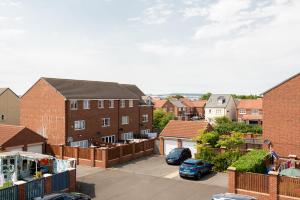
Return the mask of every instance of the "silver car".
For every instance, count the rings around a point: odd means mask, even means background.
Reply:
[[[230,193],[223,193],[219,194],[213,195],[212,200],[256,200],[256,198],[249,196],[236,194]]]

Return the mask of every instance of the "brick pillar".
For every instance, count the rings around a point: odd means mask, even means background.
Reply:
[[[123,156],[123,145],[120,145],[119,148],[119,154],[120,152],[119,156],[120,160]]]
[[[27,182],[22,181],[18,181],[18,183],[16,184],[18,188],[17,187],[18,191],[18,200],[25,200],[25,195],[26,197],[25,192],[25,183]]]
[[[272,200],[278,200],[278,172],[272,171],[271,171],[267,174],[269,174],[269,192],[270,196],[269,199]]]
[[[60,159],[64,159],[64,145],[62,144],[63,145],[59,145],[60,151],[60,156],[59,154]]]
[[[103,167],[106,168],[108,167],[108,148],[107,147],[103,147],[101,148],[102,152],[102,155]]]
[[[90,147],[90,153],[91,167],[95,167],[95,155],[96,147]]]
[[[44,190],[45,194],[51,194],[52,192],[52,175],[48,174],[50,175],[44,178],[45,179],[44,186]]]
[[[80,164],[79,163],[79,147],[75,147],[73,148],[74,152],[74,157],[76,160],[76,165]]]
[[[136,158],[135,157],[135,143],[132,143],[132,159]]]
[[[75,169],[70,169],[69,172],[69,192],[75,192],[76,190],[76,169],[74,168]]]
[[[236,168],[234,167],[230,167],[227,169],[228,175],[228,192],[231,193],[236,193]]]
[[[160,149],[160,154],[163,155],[164,155],[164,138],[160,137],[160,147],[159,151]]]
[[[177,144],[178,148],[182,148],[182,140],[181,139],[177,139]]]

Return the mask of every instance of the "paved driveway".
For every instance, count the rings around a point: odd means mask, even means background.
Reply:
[[[78,191],[91,195],[93,199],[110,200],[128,199],[151,200],[167,199],[177,200],[188,199],[186,200],[205,199],[209,199],[214,193],[226,192],[227,180],[226,174],[215,174],[203,177],[200,181],[186,180],[178,177],[178,166],[170,166],[165,163],[163,157],[159,156],[153,156],[144,158],[105,170],[93,170],[96,168],[80,167],[77,169],[78,175]]]

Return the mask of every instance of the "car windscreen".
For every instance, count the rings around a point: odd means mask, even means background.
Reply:
[[[179,155],[182,153],[182,149],[175,149],[171,150],[171,151],[168,156],[175,157],[181,156]]]

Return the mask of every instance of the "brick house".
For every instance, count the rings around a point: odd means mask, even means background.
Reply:
[[[45,138],[31,130],[23,126],[9,125],[0,125],[0,151],[28,151],[38,153],[44,153],[46,140]]]
[[[263,93],[263,109],[264,113],[263,118],[263,138],[265,141],[265,143],[270,143],[275,152],[284,157],[290,155],[295,155],[300,158],[300,72],[286,80]]]
[[[244,122],[248,124],[262,124],[263,113],[262,106],[262,99],[260,98],[256,99],[244,99],[240,100],[237,104],[237,120],[240,122]]]
[[[14,93],[11,89],[7,88],[0,88],[0,124],[4,124],[19,125],[19,121],[20,115],[19,117],[20,112],[19,101],[19,96]]]
[[[180,119],[186,117],[187,106],[186,106],[179,100],[171,99],[173,100],[157,100],[153,101],[155,110],[156,109],[162,109],[167,112],[172,113],[173,113],[175,118]]]
[[[85,147],[93,143],[105,142],[110,143],[122,140],[131,139],[135,135],[152,131],[153,106],[141,90],[134,85],[122,84],[111,82],[89,81],[79,80],[48,78],[40,78],[21,98],[20,105],[21,109],[20,116],[20,123],[25,126],[35,131],[48,139],[48,143],[53,144],[65,144],[73,146],[77,145]]]
[[[207,101],[205,100],[197,100],[192,102],[194,106],[194,111],[196,116],[200,117],[201,119],[204,118],[205,118],[205,106]]]
[[[171,102],[167,100],[153,100],[154,108],[157,109],[162,109],[167,112],[174,112],[174,108],[175,109],[173,104],[169,103]]]

